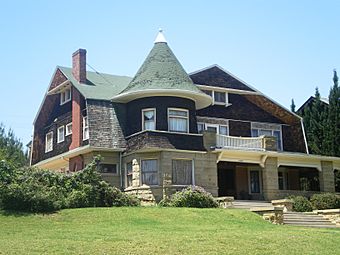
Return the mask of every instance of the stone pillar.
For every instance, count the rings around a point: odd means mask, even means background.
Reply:
[[[320,191],[327,192],[335,192],[335,188],[334,175],[333,163],[330,161],[321,161],[321,172],[319,172]]]
[[[207,151],[211,151],[212,149],[216,148],[216,132],[211,131],[207,130],[206,129],[203,133],[203,143],[204,147]]]
[[[265,150],[272,151],[276,151],[278,150],[277,145],[276,137],[268,136],[264,136],[263,139],[263,147]]]
[[[263,195],[265,200],[272,200],[277,198],[277,194],[279,189],[278,182],[278,171],[277,158],[273,157],[268,157],[266,160],[262,173],[263,185],[262,189]]]
[[[138,160],[134,159],[132,161],[132,187],[139,187],[141,183],[140,178],[140,166]]]

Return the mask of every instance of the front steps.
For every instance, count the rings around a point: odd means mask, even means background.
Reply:
[[[328,228],[335,228],[338,226],[329,220],[318,214],[314,212],[303,213],[299,212],[283,212],[283,224],[288,225],[298,226],[305,227]],[[254,210],[261,211],[261,210],[265,211],[271,208],[274,210],[274,206],[270,202],[266,201],[246,200],[234,200],[232,208],[235,208],[248,210],[252,209],[253,212]]]
[[[273,207],[271,203],[267,201],[263,201],[249,200],[235,200],[233,203],[233,208],[244,209],[257,208],[264,208]]]
[[[311,213],[291,212],[285,212],[283,215],[283,223],[287,225],[292,225],[306,227],[330,228],[335,228],[337,227],[335,223],[333,223],[327,219],[322,216],[315,213]]]

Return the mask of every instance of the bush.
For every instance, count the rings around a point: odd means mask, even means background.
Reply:
[[[186,207],[207,208],[214,208],[218,207],[218,203],[216,202],[211,194],[207,192],[202,188],[197,186],[190,186],[178,192],[171,196],[169,203],[165,201],[161,202],[161,204],[166,205],[177,207]]]
[[[31,168],[23,169],[14,169],[3,162],[0,162],[0,204],[3,209],[33,212],[52,212],[64,208],[99,207],[124,206],[138,206],[141,202],[136,198],[126,194],[102,180],[101,176],[96,170],[96,165],[95,160],[84,169],[70,176],[55,172]]]
[[[310,199],[313,209],[319,210],[328,209],[340,208],[340,196],[337,195],[332,193],[325,193],[321,194],[314,194]]]
[[[312,211],[312,207],[311,203],[306,197],[302,196],[291,196],[287,198],[291,199],[293,202],[293,211],[300,212],[307,212]]]

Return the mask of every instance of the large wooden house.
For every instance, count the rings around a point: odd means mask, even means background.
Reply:
[[[263,199],[268,200],[298,193],[309,195],[314,192],[334,192],[334,169],[340,169],[340,158],[309,155],[301,118],[283,107],[259,91],[217,65],[212,66],[187,74],[169,47],[161,31],[150,53],[134,77],[119,76],[86,71],[86,50],[80,49],[72,55],[72,68],[57,66],[34,123],[31,164],[38,167],[65,172],[73,172],[82,169],[98,154],[103,157],[99,165],[99,169],[106,180],[117,187],[151,201],[158,200],[188,185],[197,185],[203,187],[215,196],[233,196],[238,199]]]

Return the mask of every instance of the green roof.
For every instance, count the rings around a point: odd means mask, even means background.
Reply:
[[[130,93],[128,92],[142,91],[156,89],[171,89],[191,91],[193,92],[202,93],[194,84],[186,72],[169,47],[166,42],[156,42],[154,46],[135,76],[131,81],[127,87],[120,94]]]
[[[72,74],[72,68],[58,66],[57,68],[61,70],[61,71],[66,77],[78,90],[85,98],[89,99],[93,99],[110,100],[119,93],[127,87],[132,78],[125,76],[119,76],[95,72],[87,71],[86,76],[87,80],[87,84],[82,84],[77,81]]]

